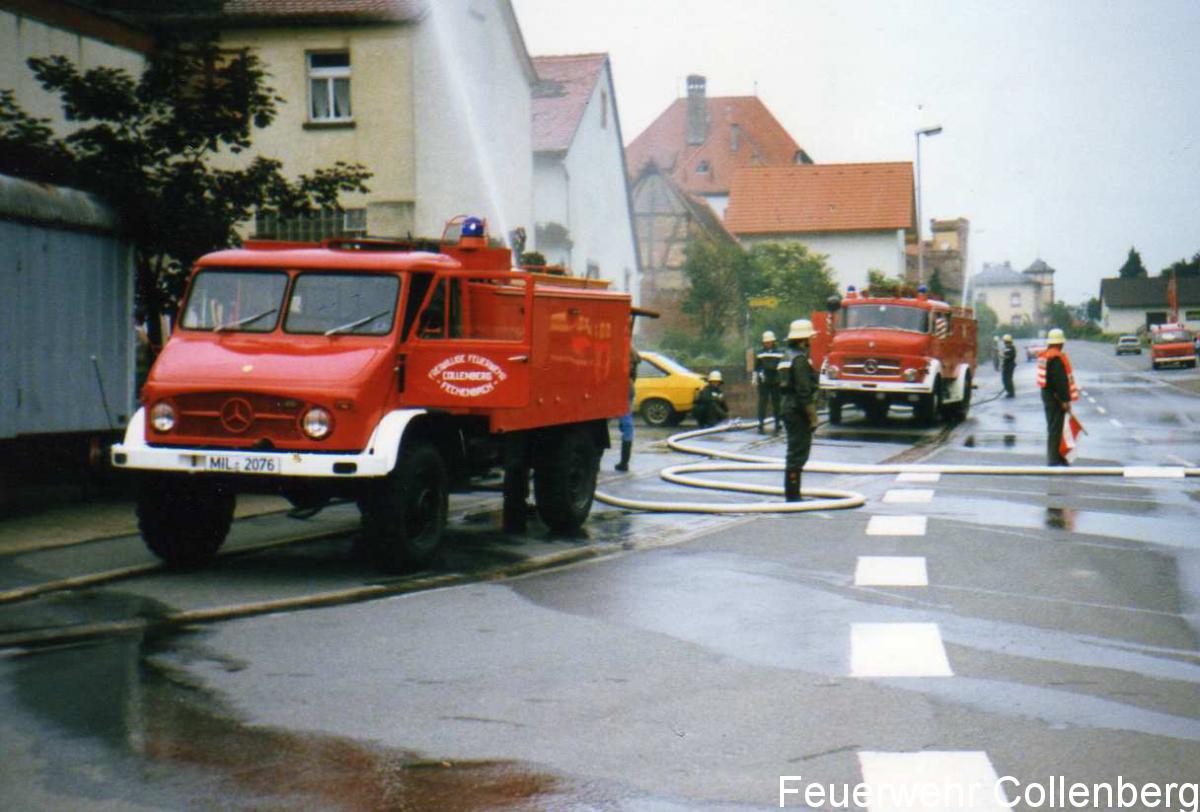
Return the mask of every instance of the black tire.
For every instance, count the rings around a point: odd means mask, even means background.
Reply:
[[[973,382],[969,371],[966,375],[964,393],[964,397],[960,403],[956,404],[955,415],[956,419],[960,421],[964,421],[968,418],[972,402]]]
[[[431,561],[441,544],[448,512],[448,478],[445,464],[436,447],[428,443],[418,443],[403,449],[395,468],[362,502],[364,536],[371,559],[377,567],[388,573],[406,572],[423,567]]]
[[[840,425],[842,422],[842,415],[843,403],[840,398],[834,397],[829,400],[828,407],[828,418],[831,425]]]
[[[172,569],[187,569],[199,567],[211,562],[224,542],[232,522],[236,501],[234,491],[216,481],[199,476],[146,475],[139,484],[137,499],[138,524],[144,542],[150,551]]]
[[[670,403],[664,399],[658,398],[651,398],[641,403],[640,412],[644,421],[649,425],[658,427],[668,425],[675,418],[676,412]]]
[[[589,515],[595,489],[600,456],[589,434],[580,429],[568,429],[550,436],[535,461],[534,486],[536,508],[542,520],[554,534],[572,534],[578,531]]]
[[[933,426],[937,424],[942,414],[942,381],[939,376],[934,382],[931,394],[921,396],[914,411],[914,415],[919,423],[928,426]]]

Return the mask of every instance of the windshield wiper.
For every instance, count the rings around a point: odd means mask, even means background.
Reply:
[[[392,312],[391,307],[373,315],[359,319],[355,321],[332,328],[324,332],[325,337],[337,334],[341,332],[363,326]]]
[[[274,307],[273,308],[263,311],[254,315],[230,322],[224,323],[213,328],[213,333],[246,325],[264,318],[277,312],[278,308]]]

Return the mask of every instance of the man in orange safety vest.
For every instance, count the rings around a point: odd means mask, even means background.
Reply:
[[[1070,464],[1062,452],[1064,422],[1071,409],[1071,403],[1079,398],[1079,391],[1074,378],[1070,359],[1062,350],[1065,339],[1063,331],[1057,327],[1049,331],[1047,338],[1047,349],[1039,354],[1037,365],[1037,383],[1041,391],[1048,431],[1047,446],[1048,466],[1065,466]]]

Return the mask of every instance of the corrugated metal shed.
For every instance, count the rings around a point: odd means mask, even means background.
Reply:
[[[124,426],[134,405],[133,248],[114,236],[115,221],[110,211],[92,196],[72,190],[0,176],[0,440],[23,435],[96,432]]]

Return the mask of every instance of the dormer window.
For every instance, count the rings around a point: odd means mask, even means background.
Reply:
[[[710,173],[710,164],[708,160],[701,160],[696,167],[695,172],[698,174],[702,174],[706,175]]]

